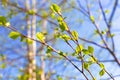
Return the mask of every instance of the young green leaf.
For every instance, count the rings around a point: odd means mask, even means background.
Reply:
[[[88,50],[90,53],[94,53],[94,48],[92,46],[88,46]]]
[[[98,65],[103,69],[104,69],[104,65],[105,64],[101,63]]]
[[[88,70],[87,69],[89,68],[89,64],[85,62],[83,63],[84,69]]]
[[[83,47],[80,43],[76,48],[76,53],[79,54],[83,49]]]
[[[26,39],[26,43],[30,44],[34,43],[32,42],[34,41],[28,38]]]
[[[91,15],[90,18],[90,19],[93,23],[95,20],[93,15]]]
[[[58,75],[57,78],[57,80],[63,80],[61,76]]]
[[[74,30],[73,29],[72,34],[74,40],[78,40],[78,33]]]
[[[43,33],[39,32],[36,34],[37,39],[44,43],[45,41],[45,37]]]
[[[71,39],[70,36],[69,36],[65,34],[64,34],[61,36],[59,37],[66,41],[70,40]]]
[[[102,69],[99,73],[100,76],[103,76],[105,73],[104,69]]]
[[[13,31],[9,33],[9,37],[15,40],[16,39],[20,36],[20,33],[18,32]]]
[[[5,25],[7,21],[6,17],[2,16],[0,16],[0,26],[5,26]]]
[[[82,50],[85,55],[90,54],[90,52],[86,49],[84,49]]]
[[[59,22],[59,24],[61,31],[66,31],[64,30],[68,31],[68,28],[66,23],[64,22]]]
[[[53,12],[60,13],[61,9],[57,4],[53,4],[50,8]]]

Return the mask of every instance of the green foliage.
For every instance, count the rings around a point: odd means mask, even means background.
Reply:
[[[87,49],[83,49],[82,51],[85,55],[90,54],[88,50]]]
[[[104,69],[104,65],[105,64],[101,63],[98,65],[103,69]]]
[[[90,18],[90,19],[93,23],[95,20],[93,15],[91,15]]]
[[[61,76],[57,75],[57,80],[63,80]]]
[[[88,46],[88,49],[89,53],[94,53],[94,48],[92,46]]]
[[[78,34],[74,29],[72,32],[73,40],[78,40]]]
[[[9,37],[15,40],[16,39],[21,35],[20,33],[15,31],[11,31],[9,34]]]
[[[79,44],[76,48],[76,53],[79,54],[83,49],[83,45]]]
[[[28,13],[26,14],[33,15],[35,14],[34,10],[30,10],[26,12]]]
[[[30,44],[34,43],[32,42],[34,41],[28,38],[26,39],[26,43]]]
[[[4,16],[0,16],[0,26],[8,26],[6,27],[10,26],[10,25],[9,21],[8,23],[6,17]]]
[[[0,68],[4,69],[5,67],[6,69],[6,63],[2,63],[0,66]]]
[[[59,37],[66,41],[67,41],[71,39],[70,36],[66,35],[68,34],[64,34]]]
[[[108,10],[105,10],[105,13],[108,14],[110,13],[110,10],[106,9]]]
[[[99,73],[100,76],[103,76],[105,73],[104,69],[102,69]]]
[[[61,12],[61,8],[56,4],[53,4],[50,8],[53,12],[60,13]]]
[[[57,20],[58,20],[59,25],[62,32],[66,30],[67,31],[68,31],[68,27],[67,24],[66,24],[61,16],[58,16]]]
[[[52,52],[53,50],[51,46],[47,46],[46,56],[47,55],[49,57],[53,56],[52,55]]]
[[[45,35],[41,32],[37,32],[36,36],[38,40],[40,40],[43,44],[45,41]]]
[[[7,1],[9,0],[1,0],[3,8],[4,7],[8,6],[7,5]]]
[[[89,66],[90,65],[86,62],[84,62],[83,65],[84,69],[88,70]]]

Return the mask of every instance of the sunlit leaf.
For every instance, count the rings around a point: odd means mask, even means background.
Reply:
[[[83,50],[83,45],[79,44],[76,48],[77,55],[78,54]]]
[[[11,33],[10,31],[9,37],[15,40],[16,39],[20,36],[20,33],[18,32],[12,31]]]
[[[89,68],[89,64],[85,62],[83,63],[84,69],[88,70],[87,69]]]
[[[32,42],[34,41],[28,38],[26,39],[26,43],[30,44],[34,43]]]
[[[73,29],[72,34],[74,40],[78,40],[78,33],[74,30]]]
[[[104,69],[102,69],[99,73],[100,76],[103,76],[105,73]]]
[[[90,19],[93,23],[95,21],[94,16],[91,15],[90,18]]]
[[[66,41],[67,41],[71,39],[70,36],[69,36],[65,34],[64,34],[59,37]]]
[[[37,39],[44,43],[45,41],[45,37],[43,33],[39,32],[36,34]]]
[[[60,13],[61,9],[57,4],[54,4],[49,8],[54,12]]]
[[[87,49],[84,49],[82,50],[85,55],[86,55],[90,53]]]
[[[57,75],[57,80],[63,80],[61,76]]]
[[[94,53],[94,48],[92,46],[88,46],[88,50],[90,53]]]
[[[101,63],[98,65],[103,69],[104,69],[104,65],[105,64]]]

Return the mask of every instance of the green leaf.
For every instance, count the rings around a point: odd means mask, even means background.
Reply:
[[[62,32],[66,30],[67,32],[68,30],[68,28],[66,23],[64,22],[59,22],[59,25]]]
[[[82,50],[85,55],[89,54],[89,51],[86,49],[84,49]]]
[[[57,80],[63,80],[61,76],[57,75]]]
[[[55,14],[53,13],[50,14],[51,18],[55,19],[53,18],[55,18]]]
[[[45,37],[43,33],[42,32],[38,32],[36,35],[37,39],[44,43],[45,41]]]
[[[16,39],[20,36],[20,33],[15,31],[11,31],[13,32],[10,32],[9,37],[15,40]]]
[[[80,43],[76,48],[76,53],[79,54],[83,49],[83,47]]]
[[[7,21],[6,17],[4,16],[0,16],[0,26],[5,26],[5,25]]]
[[[78,33],[74,30],[73,29],[72,34],[74,40],[78,40]]]
[[[105,9],[105,13],[108,14],[111,12],[107,9],[106,11]]]
[[[101,63],[98,65],[103,69],[104,69],[104,65],[105,64]]]
[[[54,12],[60,13],[61,9],[57,4],[54,4],[49,8]]]
[[[70,40],[71,39],[70,36],[69,36],[65,34],[64,34],[61,36],[59,37],[66,41]]]
[[[6,64],[4,63],[2,63],[0,67],[3,69],[6,68]]]
[[[59,55],[61,55],[61,56],[65,54],[61,51],[59,51]]]
[[[32,42],[34,41],[28,38],[26,39],[26,43],[30,44],[34,43]]]
[[[90,18],[90,19],[93,23],[95,20],[93,15],[91,15]]]
[[[2,0],[2,6],[5,7],[7,6],[7,1],[9,0]]]
[[[51,53],[53,50],[51,46],[47,46],[47,50],[46,53]]]
[[[95,77],[91,80],[97,80]]]
[[[27,13],[30,15],[34,15],[35,13],[35,11],[33,10],[29,10]]]
[[[85,62],[83,63],[84,69],[88,70],[87,69],[89,68],[89,64]]]
[[[94,53],[94,48],[92,46],[88,46],[88,50],[90,53]]]
[[[103,76],[105,73],[104,69],[102,69],[99,73],[100,76]]]

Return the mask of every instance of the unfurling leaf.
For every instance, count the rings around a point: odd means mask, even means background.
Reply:
[[[84,49],[82,50],[85,55],[89,54],[89,51],[86,49]]]
[[[45,41],[45,37],[43,33],[39,32],[36,34],[37,39],[44,43]]]
[[[16,39],[20,36],[20,33],[18,32],[12,31],[11,33],[10,31],[9,37],[15,40]]]
[[[61,36],[59,37],[66,41],[70,40],[71,39],[70,36],[69,36],[65,34],[64,34]]]
[[[90,53],[94,53],[94,48],[92,46],[88,46],[88,50]]]
[[[104,65],[105,64],[101,63],[98,65],[103,69],[104,69]]]
[[[90,18],[90,19],[93,23],[95,21],[94,16],[91,15]]]
[[[76,53],[79,54],[83,49],[83,47],[80,43],[76,48]]]
[[[99,73],[100,76],[103,76],[105,73],[104,69],[102,69]]]
[[[53,4],[50,8],[53,12],[60,13],[61,9],[60,8],[57,4]]]
[[[73,29],[72,34],[74,40],[78,40],[78,33],[74,30]]]
[[[85,62],[83,63],[84,69],[88,70],[87,69],[89,68],[89,64]]]
[[[33,42],[33,40],[32,40],[28,38],[27,37],[26,41],[28,44],[32,44]]]

